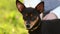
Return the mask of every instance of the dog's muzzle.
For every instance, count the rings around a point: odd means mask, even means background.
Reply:
[[[30,25],[28,24],[25,26],[28,28],[30,28]]]
[[[28,20],[26,23],[26,28],[29,29],[30,29],[30,22]]]

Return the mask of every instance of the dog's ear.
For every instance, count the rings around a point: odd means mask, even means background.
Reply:
[[[43,1],[39,3],[35,8],[36,9],[39,11],[40,11],[40,13],[44,11],[44,2]]]
[[[16,5],[19,11],[22,12],[22,11],[25,7],[23,3],[22,3],[18,0],[16,0]]]

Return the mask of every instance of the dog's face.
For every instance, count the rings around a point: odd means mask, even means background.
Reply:
[[[33,8],[25,8],[22,13],[25,24],[28,29],[31,29],[38,20],[39,18],[38,19],[39,12],[37,12],[37,10]]]
[[[19,11],[20,12],[22,13],[25,24],[27,29],[31,29],[37,22],[39,19],[39,14],[43,11],[44,7],[44,3],[42,2],[37,5],[36,8],[27,8],[23,5],[25,4],[23,4],[19,1],[16,1],[16,4]]]

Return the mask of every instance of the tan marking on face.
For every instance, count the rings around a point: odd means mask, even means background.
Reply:
[[[28,16],[28,14],[25,14],[25,16]]]
[[[32,17],[34,15],[31,14],[30,16]]]

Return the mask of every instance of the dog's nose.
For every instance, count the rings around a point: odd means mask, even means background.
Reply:
[[[26,25],[27,28],[30,28],[30,25]]]

